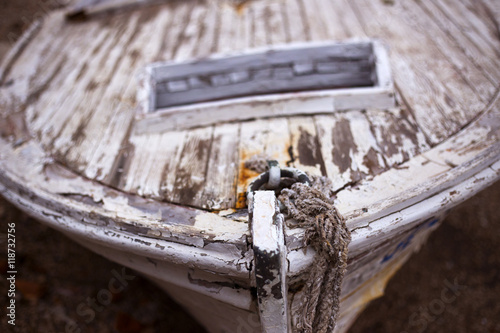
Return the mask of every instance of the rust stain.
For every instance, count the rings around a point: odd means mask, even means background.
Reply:
[[[246,190],[248,186],[253,179],[259,175],[258,173],[245,167],[245,163],[241,161],[238,177],[238,184],[237,188],[244,191],[237,193],[237,197],[236,208],[240,209],[246,207]]]
[[[253,179],[259,175],[258,173],[252,170],[245,167],[245,163],[251,156],[255,155],[255,152],[249,152],[243,149],[242,149],[240,153],[240,165],[238,174],[237,189],[242,192],[237,192],[237,199],[236,203],[235,208],[240,209],[246,207],[246,190],[249,184]]]
[[[239,1],[235,6],[236,11],[238,15],[243,15],[244,13],[244,12],[248,6],[248,4],[250,0],[242,0],[244,1]]]

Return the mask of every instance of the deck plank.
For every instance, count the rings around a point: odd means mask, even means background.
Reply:
[[[134,146],[134,155],[131,160],[131,164],[125,177],[123,177],[124,185],[120,186],[123,190],[143,196],[163,199],[165,189],[160,188],[166,167],[176,155],[178,150],[182,147],[183,132],[175,132],[149,134],[138,136],[133,136],[130,141]]]
[[[175,54],[177,49],[182,41],[182,35],[188,24],[192,9],[195,5],[197,1],[184,1],[179,3],[175,6],[167,10],[172,10],[172,19],[168,28],[164,30],[162,37],[161,46],[157,55],[153,61],[171,61]]]
[[[217,47],[216,53],[230,53],[232,50],[234,53],[234,44],[236,41],[237,30],[235,28],[238,19],[236,10],[231,6],[222,4],[219,6],[220,16],[219,31]]]
[[[205,21],[205,17],[208,15],[206,6],[198,3],[191,9],[191,14],[189,18],[189,22],[183,32],[180,38],[183,41],[179,43],[179,47],[175,50],[175,54],[173,56],[173,61],[181,61],[186,60],[191,58],[195,52],[200,41],[201,36],[202,32],[203,32],[201,28]]]
[[[94,159],[94,155],[98,154],[103,158],[102,153],[109,155],[106,159],[112,164],[113,156],[119,154],[117,149],[110,149],[115,141],[120,142],[128,129],[135,110],[134,106],[137,86],[136,72],[143,66],[142,61],[152,60],[158,50],[158,44],[150,45],[150,30],[161,26],[161,22],[168,21],[163,11],[162,13],[141,26],[134,39],[129,46],[127,54],[118,67],[109,84],[108,91],[96,106],[96,110],[90,117],[85,127],[81,128],[81,139],[73,142],[70,149],[66,153],[66,158],[78,171],[83,172],[88,176],[96,177],[96,173],[88,173],[89,167],[96,171],[96,166],[88,165]],[[99,177],[106,177],[111,170],[108,162],[108,166],[100,165]],[[116,122],[120,124],[121,134],[115,130]],[[128,68],[138,68],[134,71],[129,71]],[[103,149],[99,146],[107,146]]]
[[[488,78],[492,84],[496,84],[500,78],[500,66],[498,58],[486,57],[484,55],[484,51],[477,44],[461,31],[461,29],[445,15],[441,9],[432,1],[427,1],[417,3],[425,10],[425,14],[434,18],[434,22],[445,32],[448,39],[455,42],[461,53],[464,53],[472,63],[474,63],[476,67],[480,68],[483,74],[488,77]]]
[[[2,76],[4,76],[4,81],[9,84],[11,88],[8,92],[4,89],[0,90],[0,102],[3,106],[0,111],[0,115],[10,108],[21,109],[27,106],[29,110],[28,119],[36,118],[41,110],[32,106],[33,101],[29,101],[30,97],[34,95],[32,91],[39,92],[50,91],[60,77],[54,76],[54,66],[58,66],[66,57],[64,53],[58,52],[59,48],[70,40],[70,36],[64,36],[58,40],[54,40],[52,36],[57,33],[63,23],[63,17],[59,16],[53,20],[42,22],[38,32],[35,33],[31,43],[27,43],[23,51],[14,56],[8,64],[8,55],[2,59]],[[37,53],[37,57],[32,56]]]
[[[498,26],[496,30],[491,17],[478,15],[481,11],[473,9],[483,6],[482,0],[460,0],[456,1],[444,0],[433,0],[450,19],[459,27],[460,31],[475,43],[489,56],[500,57],[500,41],[498,33]]]
[[[285,29],[287,36],[287,42],[305,42],[308,38],[305,23],[303,19],[303,14],[299,2],[300,0],[289,0],[284,6]]]
[[[361,111],[353,111],[341,114],[314,116],[315,120],[319,141],[327,175],[333,181],[333,190],[336,191],[347,185],[356,183],[363,179],[372,177],[380,173],[386,169],[386,163],[384,160],[383,155],[375,137],[371,132],[370,123]]]
[[[361,0],[355,4],[351,3],[364,23],[366,32],[373,37],[391,40],[391,58],[396,85],[412,107],[415,118],[433,144],[436,144],[457,131],[483,108],[485,104],[478,95],[464,80],[461,73],[455,68],[440,46],[436,45],[433,37],[425,25],[416,23],[412,14],[404,10],[402,4],[398,2],[391,6],[385,5],[381,2],[376,2]],[[388,15],[392,16],[390,20],[386,19]]]
[[[308,1],[302,0],[302,7],[304,11],[304,14],[306,18],[309,32],[310,36],[310,40],[315,41],[322,41],[328,39],[328,33],[327,31],[328,27],[320,16],[317,14],[324,9],[318,7],[316,1],[306,0]]]
[[[349,6],[348,0],[338,0],[329,2],[332,12],[335,12],[337,16],[336,17],[341,23],[345,34],[345,38],[366,38],[366,34],[358,18],[350,5]]]
[[[366,115],[370,123],[372,132],[376,138],[377,144],[381,149],[387,168],[391,168],[400,164],[412,158],[422,152],[429,150],[430,148],[423,133],[419,130],[411,115],[405,108],[389,111],[381,110],[367,110]]]
[[[339,11],[334,1],[326,0],[314,0],[314,2],[318,11],[318,19],[322,20],[326,35],[327,39],[332,40],[339,41],[343,41],[349,37],[347,26],[341,17],[344,15],[344,9]]]
[[[215,126],[210,156],[206,173],[205,184],[200,202],[202,208],[220,210],[234,207],[236,198],[236,182],[238,174],[238,166],[239,150],[238,152],[240,124],[225,124]]]
[[[320,139],[316,131],[316,127],[313,118],[309,117],[293,117],[288,119],[291,136],[291,144],[293,155],[293,161],[292,166],[313,175],[321,175],[326,176],[326,171],[320,147],[319,141]]]
[[[73,95],[66,99],[60,106],[59,112],[54,116],[55,120],[52,123],[54,127],[54,137],[50,144],[54,153],[60,156],[64,156],[69,149],[77,142],[83,139],[81,135],[88,122],[92,116],[101,100],[103,95],[107,94],[120,87],[112,87],[109,85],[112,80],[117,68],[123,60],[122,54],[128,47],[137,33],[140,14],[135,14],[130,23],[125,25],[125,27],[116,29],[117,35],[112,38],[104,49],[96,59],[98,66],[92,66],[92,70],[73,87],[81,94],[79,98]],[[86,103],[80,103],[83,99]]]
[[[271,2],[264,8],[265,12],[267,36],[268,39],[267,42],[270,45],[283,44],[286,42],[286,35],[284,18],[282,12],[282,4],[278,2]]]
[[[178,164],[175,171],[176,177],[172,193],[167,193],[166,199],[170,202],[175,203],[180,203],[190,206],[202,207],[202,202],[203,188],[205,184],[213,136],[213,127],[193,129],[187,133]]]
[[[251,47],[255,48],[267,46],[269,42],[268,37],[268,33],[266,27],[266,10],[267,4],[264,2],[260,2],[255,4],[252,4],[251,8],[252,18],[252,42]]]
[[[205,19],[198,27],[200,34],[198,42],[195,49],[193,50],[192,55],[195,55],[199,57],[207,57],[215,50],[216,46],[217,35],[219,19],[219,14],[220,12],[217,7],[217,3],[213,2],[210,2],[205,9],[207,12],[205,16]]]
[[[245,162],[257,155],[263,157],[277,160],[281,166],[286,166],[290,158],[288,152],[290,136],[286,119],[263,119],[259,120],[251,121],[241,123],[240,139],[239,146],[239,165],[237,191],[237,208],[244,208],[246,204],[245,201],[245,194],[250,183],[258,174],[258,173],[245,167]]]
[[[159,12],[155,19],[142,26],[141,31],[130,48],[135,52],[140,52],[141,56],[137,59],[130,57],[121,66],[118,72],[124,75],[115,75],[117,85],[120,81],[128,82],[124,90],[117,95],[107,95],[100,105],[102,115],[95,114],[87,128],[86,139],[82,145],[75,147],[79,155],[80,164],[87,163],[85,174],[91,178],[96,178],[100,180],[113,179],[123,185],[124,180],[118,180],[116,166],[123,156],[124,147],[128,146],[128,137],[130,133],[130,124],[136,111],[135,106],[136,102],[135,97],[137,93],[138,83],[137,73],[145,66],[157,59],[159,52],[166,56],[168,51],[162,44],[165,35],[159,34],[150,34],[150,30],[157,29],[167,31],[175,12],[163,9]],[[174,49],[172,48],[168,56],[173,57]],[[126,68],[138,68],[131,72]],[[185,7],[177,7],[181,10],[185,10]],[[106,112],[106,107],[112,112]]]
[[[68,63],[57,77],[55,78],[51,89],[47,90],[47,94],[42,95],[37,102],[28,107],[34,111],[28,111],[28,120],[33,131],[42,137],[51,138],[52,127],[50,123],[62,102],[71,94],[72,85],[88,71],[88,61],[75,61],[81,57],[88,58],[98,50],[105,45],[105,41],[109,38],[110,29],[100,29],[99,24],[91,24],[88,28],[88,33],[93,33],[95,37],[90,44],[84,45],[79,38],[70,38],[73,29],[69,28],[65,37],[61,38],[64,44],[57,44],[53,46],[58,49],[59,56],[52,54],[49,55],[53,59],[47,58],[40,61],[40,65],[45,65],[50,61],[55,63],[65,56],[68,60]],[[41,66],[43,68],[39,75],[40,78],[50,74],[43,73],[51,66]],[[57,92],[57,94],[50,94]]]
[[[142,190],[139,194],[163,199],[165,190],[172,188],[174,179],[164,177],[164,172],[172,172],[172,165],[171,157],[167,158],[163,155],[170,155],[174,156],[179,149],[179,145],[182,147],[184,132],[174,132],[170,133],[166,133],[160,136],[160,145],[145,157],[133,156],[130,162],[131,168],[130,174],[122,175],[125,177],[120,184],[127,184],[128,188],[138,188]],[[110,145],[115,148],[108,154],[109,150],[100,149],[99,155],[93,158],[92,163],[100,163],[99,170],[107,166],[106,172],[100,172],[102,177],[110,177],[115,168],[109,168],[110,164],[116,166],[116,159],[120,158],[121,154],[119,154],[120,146],[114,145]],[[166,49],[160,50],[162,34],[157,34],[152,38],[143,37],[146,42],[145,49],[150,51],[143,58],[139,68],[152,62],[159,52],[162,52],[165,57],[169,51]],[[126,130],[127,126],[113,126],[118,118],[124,118],[124,113],[134,114],[135,110],[132,105],[129,105],[128,110],[121,110],[116,106],[118,110],[112,121],[108,123],[110,135],[117,135],[125,140],[127,135]],[[164,9],[160,14],[157,19],[143,29],[146,34],[152,29],[156,27],[167,30],[170,22],[169,18],[176,15],[176,12],[172,12]],[[132,176],[133,172],[133,166],[137,164],[139,168],[143,159],[146,161],[154,161],[155,168],[150,172],[145,172],[146,177]],[[175,48],[170,49],[169,57],[174,57],[179,56],[188,58],[192,57],[194,52],[202,50],[194,47],[196,43],[191,40],[194,38],[187,39],[189,46],[182,50],[181,53],[174,54]],[[128,85],[125,95],[136,93],[137,86],[136,78],[132,78],[133,83]],[[192,24],[190,26],[198,26],[199,15],[193,14]],[[112,137],[106,136],[107,140],[100,139],[99,141],[111,144]],[[149,150],[149,147],[144,147],[136,144],[134,150],[142,149]],[[186,7],[181,6],[177,8],[182,12],[179,14],[186,14]],[[192,31],[194,28],[188,28],[194,36],[201,36],[196,32]],[[137,140],[132,132],[131,141]],[[172,181],[172,183],[161,183],[164,181]],[[116,157],[113,162],[113,153]],[[98,147],[104,148],[102,144]]]

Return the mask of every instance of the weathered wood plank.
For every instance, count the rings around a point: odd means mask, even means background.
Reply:
[[[305,42],[308,38],[305,23],[303,19],[303,14],[299,2],[302,0],[290,0],[284,5],[285,29],[287,36],[287,42]]]
[[[50,88],[53,78],[53,71],[44,65],[50,64],[49,60],[57,65],[67,57],[60,53],[56,50],[67,41],[65,38],[55,41],[50,37],[57,32],[63,23],[61,16],[54,16],[54,19],[47,22],[41,21],[34,22],[26,32],[20,36],[16,45],[12,47],[10,51],[1,61],[0,78],[0,84],[9,86],[9,90],[5,89],[0,89],[0,102],[2,106],[0,113],[4,112],[11,109],[22,109],[26,103],[32,103],[35,101],[28,101],[30,97],[35,95],[33,91],[40,93]],[[30,114],[36,114],[37,110],[31,109]],[[35,58],[33,54],[39,55]]]
[[[160,135],[159,139],[160,143],[156,146],[155,150],[151,150],[147,143],[141,142],[135,142],[137,139],[136,134],[132,133],[131,141],[135,143],[134,147],[135,154],[130,162],[131,166],[129,171],[120,182],[128,189],[132,191],[138,187],[137,193],[141,195],[151,196],[159,198],[163,198],[165,191],[172,192],[174,178],[165,177],[164,172],[172,172],[172,159],[177,162],[173,157],[182,146],[184,133],[175,131]],[[143,42],[149,52],[143,56],[140,64],[134,64],[141,67],[152,61],[159,51],[162,35],[157,34],[150,38],[144,37],[137,40],[143,40]],[[117,110],[111,122],[107,123],[110,129],[109,134],[118,135],[123,138],[127,135],[126,130],[127,126],[113,126],[120,116],[123,118],[122,113],[127,113],[132,114],[136,110],[129,103],[127,111],[117,106]],[[175,14],[164,9],[155,21],[151,21],[151,27],[149,24],[143,28],[145,34],[159,26],[166,30],[169,23],[168,18]],[[116,145],[116,139],[114,139],[115,143],[112,147],[111,154],[107,154],[108,150],[102,150],[101,155],[94,163],[106,160],[111,161],[113,152],[118,160],[122,156],[118,153],[120,147]],[[125,94],[133,96],[136,92],[137,86],[136,78],[132,78]],[[154,167],[150,171],[142,170],[143,175],[140,174],[141,163],[146,163],[143,161],[153,161]],[[197,50],[193,47],[189,47],[183,51],[182,57],[189,57],[193,56],[188,52],[194,52]],[[145,156],[140,158],[138,150],[144,150],[149,153]],[[107,142],[112,139],[108,136],[107,140],[99,139],[100,142]],[[195,18],[194,26],[200,17],[193,14]],[[113,169],[108,168],[106,174],[109,174]],[[174,56],[174,51],[172,48],[170,56]],[[162,181],[170,181],[171,183],[163,184]],[[116,165],[117,161],[113,161],[112,165]],[[133,64],[125,64],[126,67]],[[99,147],[105,148],[102,144]],[[101,165],[100,170],[105,166]],[[127,72],[124,67],[123,72]],[[138,170],[136,175],[134,170]]]
[[[155,198],[162,198],[164,189],[161,189],[161,183],[164,176],[165,169],[170,169],[170,161],[174,160],[178,150],[182,149],[183,137],[183,132],[170,132],[162,134],[151,134],[139,136],[132,136],[130,142],[134,147],[134,154],[129,166],[127,174],[123,176],[123,186],[120,186],[123,190],[143,196],[149,196]]]
[[[461,183],[478,172],[497,162],[500,155],[500,124],[492,119],[497,119],[500,114],[500,100],[497,95],[495,100],[491,102],[484,114],[465,129],[436,147],[413,158],[399,166],[376,176],[371,181],[363,181],[359,183],[356,191],[342,191],[337,194],[337,208],[342,212],[349,212],[353,227],[392,213],[414,204]],[[355,204],[353,200],[363,203],[365,209],[352,209]]]
[[[286,118],[276,118],[274,119],[270,119],[266,121],[266,127],[262,129],[268,133],[266,133],[264,154],[268,156],[272,159],[278,161],[280,166],[284,166],[288,165],[291,158],[289,151],[291,145],[290,138],[290,133],[288,125],[288,122]]]
[[[498,58],[486,57],[484,55],[484,51],[473,41],[468,38],[455,23],[451,21],[433,1],[427,1],[418,3],[425,11],[425,15],[428,15],[434,18],[435,23],[446,33],[448,39],[453,40],[462,53],[464,53],[475,65],[481,69],[484,75],[488,77],[491,83],[496,84],[500,77],[500,68]]]
[[[175,203],[181,203],[185,205],[201,207],[202,203],[203,188],[205,184],[213,136],[213,127],[209,127],[192,130],[188,132],[186,138],[178,164],[175,171],[176,177],[172,194],[167,192],[167,201]]]
[[[251,47],[257,48],[258,47],[262,47],[268,45],[268,38],[266,28],[266,8],[267,4],[264,2],[259,2],[251,5],[252,21],[252,42]]]
[[[54,113],[58,110],[58,103],[68,97],[71,92],[72,84],[87,71],[88,66],[87,61],[77,61],[82,57],[90,57],[95,50],[99,48],[108,36],[110,30],[104,29],[100,30],[99,24],[95,23],[88,26],[88,32],[94,34],[95,37],[89,44],[85,45],[80,38],[72,38],[72,32],[75,32],[74,27],[69,27],[60,40],[61,44],[55,41],[54,48],[48,47],[46,50],[47,56],[39,58],[36,67],[36,75],[41,81],[45,77],[49,77],[54,75],[46,71],[52,68],[51,64],[58,64],[63,58],[67,59],[67,64],[60,69],[60,73],[64,73],[67,75],[56,75],[51,86],[47,88],[47,93],[40,96],[39,100],[34,102],[28,107],[27,116],[30,126],[34,132],[40,132],[42,137],[48,136],[49,131],[46,126],[50,127],[50,121],[53,117]],[[61,31],[53,31],[54,35]],[[27,59],[22,61],[27,63]],[[31,53],[25,53],[26,56]]]
[[[172,8],[172,18],[167,29],[163,30],[162,37],[161,46],[156,57],[155,57],[154,61],[171,61],[176,52],[177,48],[182,44],[182,35],[188,24],[191,11],[196,3],[195,1],[182,1]]]
[[[461,0],[457,1],[443,0],[433,0],[449,18],[460,29],[461,33],[465,35],[483,51],[485,55],[496,58],[500,57],[500,41],[497,29],[491,23],[491,17],[486,17],[478,15],[479,11],[474,9],[483,5],[482,0],[478,1],[474,0]]]
[[[73,142],[65,157],[80,172],[84,171],[88,175],[98,176],[93,172],[88,172],[90,167],[94,170],[99,169],[99,177],[106,177],[110,171],[113,159],[112,154],[118,155],[117,145],[114,141],[121,142],[123,137],[130,127],[129,123],[132,119],[135,110],[134,105],[138,84],[136,74],[143,65],[142,61],[150,60],[156,55],[159,46],[158,39],[154,40],[154,45],[150,44],[151,29],[162,27],[162,23],[168,21],[168,15],[166,11],[154,12],[160,15],[154,17],[148,22],[142,24],[127,50],[127,54],[117,68],[107,88],[106,93],[98,103],[95,111],[91,115],[85,126],[81,128],[80,139]],[[88,165],[97,153],[101,161],[105,158],[109,165]],[[118,131],[115,125],[120,124]],[[130,68],[137,68],[131,72]],[[104,157],[103,153],[109,156]],[[114,135],[110,139],[109,135]]]
[[[234,44],[235,50],[243,50],[249,48],[251,44],[252,23],[251,20],[251,11],[249,10],[249,6],[245,5],[238,8],[237,11],[237,23],[236,30],[237,28],[236,40]]]
[[[422,152],[426,151],[430,148],[423,134],[418,128],[412,117],[406,109],[403,108],[389,111],[373,110],[367,110],[366,115],[369,121],[372,132],[377,141],[377,144],[383,154],[383,156],[388,168],[396,166],[406,161]]]
[[[119,187],[128,192],[141,195],[144,195],[149,192],[145,187],[145,181],[151,171],[153,166],[155,163],[155,157],[163,152],[159,151],[162,147],[159,145],[161,137],[161,134],[147,134],[149,135],[133,136],[129,141],[134,147],[133,152],[135,153],[131,157],[130,165],[126,173],[122,179],[123,185]],[[159,168],[159,165],[155,165],[155,168]]]
[[[47,143],[42,137],[42,142],[50,146],[53,151],[57,151],[61,155],[65,155],[66,151],[72,146],[73,142],[81,140],[81,129],[85,128],[88,122],[100,101],[102,95],[109,91],[108,86],[112,79],[115,73],[117,68],[123,59],[122,56],[123,49],[126,49],[137,33],[137,26],[139,22],[139,16],[136,12],[128,25],[125,21],[113,30],[114,35],[105,42],[105,46],[101,48],[99,54],[93,59],[95,65],[89,67],[82,77],[71,88],[71,90],[80,92],[76,96],[68,92],[63,101],[53,105],[57,110],[53,117],[51,124],[53,136],[48,138]]]
[[[336,1],[330,1],[331,11],[337,14],[336,19],[340,21],[342,25],[345,34],[345,38],[366,38],[366,34],[358,18],[351,7],[348,2],[350,0],[338,0]]]
[[[203,193],[200,200],[202,208],[219,210],[223,209],[234,208],[236,201],[236,184],[238,173],[239,144],[240,136],[240,124],[224,124],[215,126],[209,159],[207,168]]]
[[[196,4],[191,10],[191,14],[189,18],[189,22],[185,28],[182,34],[179,38],[181,42],[177,49],[175,51],[173,58],[173,60],[178,61],[182,61],[191,58],[195,52],[198,47],[203,30],[201,28],[205,22],[205,18],[208,14],[206,5],[201,4],[196,2]]]
[[[312,0],[311,5],[315,2],[315,7],[318,11],[316,17],[322,21],[325,28],[325,34],[329,40],[334,40],[341,41],[349,38],[347,30],[347,27],[344,23],[342,18],[345,10],[338,11],[334,3],[336,1],[324,0]]]
[[[239,149],[239,160],[240,162],[238,174],[237,197],[237,208],[242,208],[246,206],[245,195],[249,184],[258,174],[258,173],[245,167],[245,162],[257,155],[263,157],[274,159],[280,163],[280,166],[286,166],[290,158],[288,151],[290,144],[290,136],[286,119],[268,119],[266,120],[259,120],[241,123],[241,127]]]
[[[288,119],[291,136],[291,142],[293,162],[292,166],[313,175],[321,175],[326,176],[326,171],[321,151],[319,141],[320,139],[316,131],[316,127],[312,117],[293,117]]]
[[[199,24],[198,28],[200,36],[198,40],[192,53],[192,56],[201,57],[206,57],[210,55],[216,49],[216,45],[220,11],[218,9],[218,4],[215,2],[211,2],[205,5],[206,14],[204,21]]]
[[[160,195],[163,200],[168,200],[174,196],[175,188],[175,183],[177,176],[176,171],[181,159],[187,136],[187,131],[182,131],[180,132],[170,132],[165,134],[166,141],[165,146],[165,152],[169,154],[168,158],[165,161],[164,165],[157,167],[162,170],[162,174],[160,184]],[[173,133],[175,134],[168,134]]]
[[[335,114],[332,116],[315,116],[315,121],[323,158],[327,175],[333,181],[333,191],[338,190],[348,184],[354,184],[365,178],[370,178],[380,173],[386,169],[386,163],[375,139],[370,129],[370,124],[363,113],[359,111],[353,111],[341,114]]]
[[[148,35],[148,29],[164,29],[168,26],[171,13],[166,10],[162,10],[155,19],[143,26],[139,35],[131,46],[131,55],[136,54],[137,50],[141,49],[142,58],[131,56],[122,63],[115,76],[116,84],[122,81],[127,83],[125,90],[118,95],[106,95],[99,106],[101,112],[96,112],[86,128],[85,140],[79,145],[73,148],[78,155],[79,164],[86,165],[85,174],[90,178],[112,181],[118,185],[121,181],[120,177],[123,173],[122,167],[117,164],[128,164],[125,155],[129,155],[129,146],[125,139],[130,133],[130,124],[136,111],[134,107],[138,84],[135,71],[129,72],[128,68],[135,67],[139,69],[145,62],[152,61],[157,55],[161,46],[162,34]]]
[[[216,53],[227,53],[233,51],[234,45],[236,41],[237,30],[235,28],[237,25],[238,15],[235,9],[231,6],[223,3],[219,5],[220,17],[219,27],[218,34],[217,38],[218,38],[217,48]]]
[[[265,21],[267,33],[267,43],[270,45],[282,44],[286,42],[286,34],[284,20],[282,13],[283,4],[279,2],[270,2],[264,9],[266,21]]]
[[[321,11],[325,9],[319,8],[316,1],[302,0],[302,10],[304,10],[304,15],[307,21],[308,31],[310,38],[310,40],[315,41],[328,40],[328,27],[321,17],[317,14]]]
[[[426,26],[418,25],[412,21],[412,15],[405,10],[399,1],[392,6],[387,6],[380,2],[361,0],[355,4],[350,2],[364,24],[365,30],[370,36],[391,40],[391,59],[393,64],[395,80],[398,87],[411,106],[417,121],[433,144],[437,143],[457,131],[480,111],[484,106],[476,92],[464,81],[460,73],[454,68],[449,59],[435,43]],[[391,14],[391,20],[387,20],[387,14]],[[416,48],[415,45],[424,46]]]
[[[496,80],[490,81],[482,70],[478,69],[471,58],[467,57],[462,48],[458,46],[456,41],[449,38],[450,36],[443,32],[438,22],[444,22],[444,17],[437,20],[430,19],[433,15],[425,11],[414,1],[407,1],[402,4],[406,12],[410,13],[411,20],[420,26],[426,26],[427,31],[432,31],[432,38],[436,45],[440,47],[444,56],[448,58],[450,63],[452,64],[456,72],[460,74],[465,84],[469,85],[479,98],[484,102],[488,101],[496,89]],[[468,44],[466,49],[471,48]]]

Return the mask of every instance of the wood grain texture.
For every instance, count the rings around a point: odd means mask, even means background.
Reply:
[[[213,127],[209,127],[193,130],[187,133],[178,164],[175,170],[175,181],[172,194],[171,192],[165,197],[169,202],[180,203],[186,205],[199,207],[203,205],[202,201],[203,187],[207,180],[207,174],[213,138]]]
[[[400,165],[439,144],[475,119],[495,93],[500,78],[498,24],[494,18],[496,5],[492,1],[444,0],[395,2],[394,6],[368,1],[287,0],[283,1],[253,1],[237,7],[224,1],[191,1],[156,4],[116,13],[102,13],[80,24],[65,21],[63,12],[57,12],[47,17],[35,38],[11,65],[6,80],[10,85],[0,88],[2,113],[14,111],[26,114],[27,128],[44,146],[50,156],[84,176],[138,195],[209,209],[229,208],[246,190],[247,181],[256,175],[241,167],[250,154],[267,154],[279,159],[282,165],[288,164],[333,177],[337,189],[356,184]],[[234,113],[273,112],[278,118],[237,121],[189,130],[180,130],[175,126],[152,132],[137,130],[137,91],[142,83],[138,75],[146,65],[159,61],[177,61],[243,50],[253,47],[312,40],[341,40],[368,37],[378,37],[390,48],[390,64],[397,86],[399,107],[388,110],[362,106],[334,116],[298,116],[292,112],[297,105],[286,102],[250,107],[242,105],[225,111]],[[194,179],[180,181],[176,171],[189,172],[196,168]],[[330,101],[313,102],[316,112],[329,111]],[[209,141],[209,149],[196,155],[194,144]],[[217,173],[215,164],[230,166],[227,173]],[[180,188],[183,181],[194,195],[189,198]],[[288,108],[291,112],[285,116],[281,111]]]
[[[358,14],[360,20],[364,25],[365,31],[371,36],[389,40],[391,49],[391,59],[396,84],[410,105],[417,121],[434,145],[460,129],[462,124],[472,119],[485,105],[484,101],[488,96],[484,98],[477,93],[464,78],[461,71],[455,67],[447,52],[441,46],[436,44],[433,35],[440,33],[436,29],[429,30],[427,24],[418,23],[422,17],[417,18],[414,13],[404,9],[404,5],[398,2],[391,6],[387,6],[380,2],[358,1],[350,3]],[[470,62],[468,66],[470,71],[477,70]],[[390,20],[386,20],[388,15],[392,16]]]
[[[217,210],[233,208],[236,202],[236,182],[238,174],[238,163],[239,153],[238,149],[240,137],[240,124],[224,124],[215,126],[211,148],[210,159],[207,166],[204,188],[200,201],[201,207],[210,210]]]
[[[378,145],[376,140],[370,129],[370,123],[364,114],[358,111],[353,111],[347,113],[332,115],[334,116],[316,116],[315,121],[319,137],[321,138],[319,142],[328,177],[333,181],[333,190],[336,191],[349,184],[354,184],[368,176],[371,177],[382,172],[387,167],[381,149]]]

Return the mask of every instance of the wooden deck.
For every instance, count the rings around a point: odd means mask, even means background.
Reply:
[[[442,143],[478,118],[494,100],[500,86],[500,40],[494,1],[454,0],[396,1],[391,5],[381,1],[276,0],[272,1],[250,1],[237,8],[223,1],[178,1],[121,12],[91,16],[84,22],[67,21],[62,11],[51,14],[17,58],[6,66],[0,96],[2,113],[12,119],[16,113],[25,116],[27,130],[56,161],[83,176],[125,192],[177,204],[211,210],[243,207],[247,181],[256,174],[244,168],[243,163],[254,154],[263,153],[286,165],[297,167],[314,174],[326,175],[333,180],[336,191],[361,185],[363,180],[371,180]],[[193,129],[146,133],[134,131],[140,70],[153,62],[188,59],[270,45],[306,41],[343,40],[377,38],[388,46],[399,107],[389,110],[355,110],[324,115],[287,117],[221,124]],[[393,177],[394,193],[407,187],[408,178]],[[454,166],[438,163],[437,173],[445,171]]]

